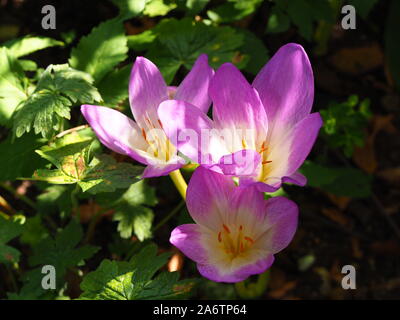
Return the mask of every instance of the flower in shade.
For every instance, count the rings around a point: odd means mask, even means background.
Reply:
[[[306,184],[306,178],[297,171],[309,153],[315,141],[322,123],[319,113],[310,113],[313,102],[314,84],[312,69],[308,57],[301,45],[291,43],[281,47],[278,51],[261,70],[251,86],[237,68],[230,63],[223,64],[216,72],[210,83],[209,94],[213,103],[212,120],[188,102],[180,101],[166,101],[161,104],[158,110],[159,117],[165,125],[164,129],[171,141],[177,146],[178,150],[195,162],[214,171],[228,175],[240,176],[240,185],[255,184],[260,191],[272,192],[278,189],[282,182],[291,182],[302,186]],[[211,131],[218,132],[207,137],[204,133]]]
[[[157,67],[150,61],[143,57],[137,57],[131,72],[129,84],[129,100],[132,113],[136,122],[120,112],[110,108],[91,105],[82,105],[81,111],[101,142],[111,150],[128,156],[148,166],[141,177],[153,177],[165,175],[179,168],[184,164],[184,160],[177,155],[177,150],[169,141],[163,130],[163,124],[157,114],[157,109],[162,101],[170,99],[177,99],[188,102],[192,106],[196,106],[200,112],[206,113],[211,103],[208,93],[209,82],[214,73],[213,69],[208,64],[208,59],[206,55],[201,55],[196,61],[192,69],[178,87],[168,87]]]
[[[199,166],[194,173],[190,181],[187,192],[187,207],[190,214],[196,224],[185,224],[177,227],[172,231],[170,242],[178,248],[188,257],[197,263],[198,270],[205,277],[216,282],[239,282],[252,275],[261,273],[271,266],[274,260],[274,254],[285,248],[291,242],[297,227],[298,209],[295,203],[283,197],[275,197],[264,201],[264,195],[253,186],[245,187],[236,187],[231,178]]]

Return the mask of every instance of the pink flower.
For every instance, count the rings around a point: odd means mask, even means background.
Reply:
[[[256,187],[236,187],[233,180],[229,177],[204,168],[199,167],[194,173],[190,181],[187,192],[187,205],[189,212],[196,224],[187,224],[179,226],[172,231],[170,242],[178,248],[188,257],[196,262],[199,272],[208,279],[219,282],[239,282],[254,274],[262,273],[271,266],[274,260],[274,254],[285,248],[291,241],[297,227],[298,209],[295,203],[283,197],[275,197],[264,201],[263,193],[259,192]]]
[[[184,101],[172,100],[162,102],[157,113],[163,123],[165,132],[181,153],[205,167],[220,173],[241,177],[240,185],[256,185],[260,191],[269,192],[277,190],[283,181],[305,186],[306,178],[297,171],[308,155],[315,141],[322,123],[319,113],[310,113],[313,102],[314,90],[313,74],[309,60],[303,48],[297,44],[290,43],[280,48],[259,73],[251,86],[237,68],[229,63],[223,64],[216,72],[210,83],[209,94],[213,103],[213,119],[208,118],[204,112]],[[205,137],[206,132],[214,133]]]
[[[179,168],[184,164],[184,160],[177,155],[177,150],[169,141],[163,130],[163,124],[156,113],[160,103],[169,99],[179,99],[197,107],[200,112],[207,113],[211,102],[208,93],[209,82],[214,72],[208,64],[207,55],[201,55],[197,60],[189,73],[178,88],[167,86],[160,72],[152,62],[143,57],[137,58],[132,69],[129,85],[129,99],[132,113],[136,122],[126,116],[122,113],[113,109],[101,106],[83,105],[81,111],[101,142],[111,150],[131,157],[147,166],[142,177],[155,177],[165,175]]]

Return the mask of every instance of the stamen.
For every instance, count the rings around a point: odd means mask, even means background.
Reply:
[[[231,232],[229,228],[224,224],[223,223],[223,227],[226,232],[229,233]]]
[[[254,243],[254,240],[251,238],[247,236],[245,236],[244,239],[252,244]]]
[[[263,165],[269,163],[273,162],[271,161],[262,161],[262,163]]]
[[[146,133],[143,127],[141,130],[143,138],[147,141],[147,138]]]
[[[161,120],[158,119],[158,122],[161,128],[163,129],[163,126]]]
[[[260,153],[262,153],[268,149],[269,148],[265,146],[265,142],[263,142],[261,146],[261,148],[259,152]]]
[[[242,231],[243,230],[243,226],[241,224],[239,227],[239,231]]]
[[[242,141],[242,145],[245,150],[247,147],[246,141],[243,137]]]
[[[218,241],[221,242],[222,242],[222,235],[220,231],[218,234]]]

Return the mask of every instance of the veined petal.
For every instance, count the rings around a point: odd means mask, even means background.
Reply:
[[[230,213],[229,195],[235,187],[233,180],[231,178],[204,168],[200,166],[196,169],[191,178],[188,186],[186,202],[189,213],[196,223],[212,230],[217,230],[222,225],[224,217]]]
[[[213,127],[213,121],[207,117],[207,115],[198,108],[184,101],[172,100],[168,100],[161,103],[158,109],[158,115],[163,125],[163,128],[168,138],[177,148],[181,152],[193,161],[197,163],[204,163],[208,157],[202,156],[209,153],[209,147],[210,141],[206,135]]]
[[[293,129],[291,136],[292,136],[290,148],[290,153],[288,161],[288,168],[287,175],[289,176],[295,173],[297,170],[303,163],[310,152],[315,142],[322,124],[323,124],[322,119],[319,113],[312,113],[304,119],[297,124]]]
[[[266,219],[263,227],[268,229],[257,239],[255,244],[260,248],[265,249],[269,252],[274,254],[284,249],[292,240],[297,228],[298,218],[298,207],[293,201],[279,196],[268,199],[266,203]]]
[[[300,44],[290,43],[281,47],[278,51],[267,63],[259,73],[252,84],[257,90],[264,106],[268,117],[270,134],[274,135],[276,131],[286,130],[304,118],[310,113],[313,101],[314,93],[314,82],[312,68],[310,62],[306,53]]]
[[[236,150],[231,150],[234,152],[243,149],[256,149],[265,140],[268,127],[268,121],[266,113],[257,92],[250,85],[238,69],[232,63],[224,63],[216,72],[210,83],[209,92],[211,98],[213,102],[213,119],[217,128],[227,128],[232,130],[240,137],[238,140],[240,144]]]
[[[110,149],[118,153],[127,155],[140,162],[147,163],[147,158],[139,154],[138,150],[145,150],[147,144],[142,136],[139,128],[135,122],[120,112],[111,108],[91,105],[81,105],[81,112],[102,143],[103,144]]]
[[[318,135],[319,130],[322,125],[322,120],[318,112],[309,115],[298,123],[292,128],[287,130],[286,134],[281,136],[277,136],[271,141],[270,148],[270,152],[267,159],[272,162],[267,164],[266,169],[266,173],[262,176],[261,181],[274,187],[279,188],[283,179],[290,182],[296,182],[292,179],[299,179],[298,184],[306,183],[300,175],[292,176],[302,164],[308,155]]]
[[[149,60],[143,57],[137,57],[132,70],[129,83],[129,99],[132,112],[136,121],[141,128],[159,127],[157,113],[157,108],[161,102],[168,99],[168,91],[167,86],[158,68]]]
[[[211,103],[211,100],[208,94],[208,89],[210,81],[214,73],[213,69],[209,66],[208,62],[208,58],[206,54],[201,54],[198,58],[193,66],[191,70],[181,83],[177,89],[175,95],[174,99],[184,101],[189,103],[199,108],[205,113],[207,113]]]
[[[202,241],[202,236],[201,229],[198,225],[194,224],[186,224],[176,227],[172,232],[169,241],[176,247],[184,254],[188,257],[194,261],[198,263],[208,263],[208,256],[206,251],[203,246]]]

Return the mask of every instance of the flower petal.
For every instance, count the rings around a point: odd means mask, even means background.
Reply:
[[[207,138],[203,139],[203,134],[209,132],[213,127],[213,122],[207,116],[207,115],[198,108],[184,101],[168,100],[161,103],[158,110],[158,115],[163,125],[163,128],[168,138],[177,148],[181,152],[193,161],[197,163],[207,163],[208,157],[202,157],[202,155],[208,153],[209,145],[209,139]]]
[[[241,150],[234,153],[226,155],[220,158],[219,163],[216,165],[210,166],[209,169],[219,172],[221,172],[225,175],[238,176],[253,176],[256,174],[261,161],[261,156],[256,150]]]
[[[295,173],[297,170],[303,163],[310,152],[317,138],[320,129],[323,123],[322,119],[319,113],[312,113],[304,119],[297,124],[293,129],[290,150],[290,154],[288,162],[288,168],[287,175],[289,176]]]
[[[283,177],[282,180],[282,182],[290,183],[295,184],[301,186],[305,186],[307,182],[307,178],[302,174],[300,172],[296,172],[292,174],[293,175]]]
[[[290,43],[281,47],[278,51],[268,62],[258,74],[253,83],[253,87],[257,89],[262,102],[265,108],[269,121],[269,126],[270,133],[276,130],[280,131],[292,126],[305,117],[310,113],[313,101],[314,93],[314,83],[313,74],[310,62],[306,53],[300,44]]]
[[[153,126],[158,127],[157,108],[161,102],[168,99],[168,91],[167,86],[158,68],[149,60],[143,57],[137,57],[131,72],[129,87],[129,99],[132,112],[136,121],[141,128],[147,128],[149,125],[149,120]]]
[[[88,105],[81,105],[81,112],[91,127],[95,132],[100,141],[108,148],[118,153],[127,155],[140,162],[147,164],[147,160],[146,157],[138,154],[137,149],[145,150],[147,144],[141,134],[140,130],[135,122],[119,111],[109,108],[100,106]]]
[[[224,221],[223,219],[225,215],[230,213],[229,195],[235,187],[233,180],[231,178],[204,168],[202,167],[198,167],[193,174],[188,185],[186,201],[188,210],[195,222],[212,230],[218,230]]]
[[[205,113],[207,113],[211,103],[211,100],[208,94],[208,89],[210,81],[214,73],[213,69],[209,66],[208,62],[208,58],[206,54],[201,54],[198,58],[193,66],[191,70],[181,83],[177,89],[175,95],[174,99],[184,101],[189,103],[199,108]]]
[[[201,239],[202,237],[201,230],[199,226],[195,224],[185,224],[177,227],[172,231],[169,241],[176,247],[185,255],[194,261],[198,263],[207,263],[207,252],[203,247]]]
[[[270,153],[268,156],[268,160],[272,161],[268,165],[268,174],[263,178],[263,182],[279,189],[283,179],[287,181],[298,169],[302,164],[308,155],[318,135],[319,130],[322,125],[322,120],[319,113],[312,113],[298,123],[283,136],[279,137],[280,138],[271,142]],[[306,181],[297,175],[300,185]],[[293,182],[293,178],[290,182]]]
[[[279,196],[268,199],[266,203],[266,219],[263,227],[268,228],[267,231],[256,240],[256,245],[262,249],[266,249],[270,253],[274,254],[286,248],[293,238],[297,228],[298,218],[298,206],[292,201],[283,197]]]
[[[180,162],[168,164],[168,163],[157,165],[149,164],[145,169],[142,175],[142,178],[149,178],[163,176],[167,175],[171,172],[176,170],[182,167],[184,163],[184,162],[183,158]]]
[[[267,116],[257,92],[250,85],[238,69],[232,63],[224,63],[216,72],[210,83],[209,92],[211,98],[213,102],[213,118],[217,128],[228,128],[234,131],[239,137],[240,147],[233,152],[243,149],[256,149],[265,140],[267,132],[268,124]],[[245,141],[241,140],[246,137]]]
[[[268,269],[272,265],[274,261],[274,256],[271,254],[267,255],[267,256],[252,263],[248,263],[248,264],[238,269],[231,270],[227,270],[223,268],[218,268],[218,265],[204,264],[198,264],[197,267],[201,275],[206,278],[216,282],[222,282],[233,283],[242,281],[248,278],[249,276],[262,273]]]

